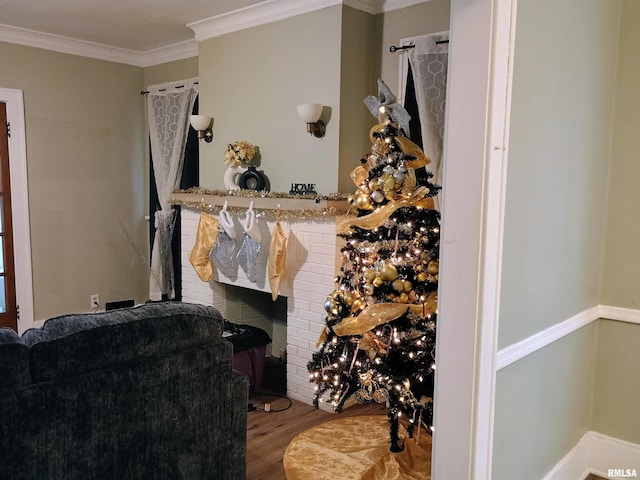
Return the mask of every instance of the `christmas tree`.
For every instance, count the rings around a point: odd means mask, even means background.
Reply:
[[[335,281],[335,289],[325,300],[326,323],[308,367],[311,382],[315,384],[314,406],[328,398],[335,411],[340,411],[352,396],[359,403],[384,403],[390,423],[391,452],[403,450],[399,437],[399,416],[406,420],[408,434],[412,436],[416,427],[431,428],[434,380],[439,241],[439,212],[435,209],[433,199],[440,188],[430,182],[431,174],[424,168],[430,162],[421,149],[405,136],[408,116],[384,83],[379,81],[379,96],[364,99],[372,113],[377,113],[379,123],[370,132],[371,148],[351,174],[357,190],[349,198],[356,215],[349,215],[338,226],[338,235],[347,241],[343,248],[340,272]]]

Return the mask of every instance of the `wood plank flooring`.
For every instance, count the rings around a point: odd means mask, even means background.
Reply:
[[[291,406],[283,411],[277,411],[286,408],[290,400],[267,395],[258,394],[251,396],[249,402],[262,409],[265,402],[270,402],[271,412],[260,410],[248,412],[247,427],[247,480],[285,480],[285,475],[282,461],[285,450],[292,439],[300,433],[314,426],[333,419],[349,416],[385,414],[384,408],[380,405],[356,405],[346,409],[342,413],[337,414],[315,409],[309,404],[291,400]]]
[[[291,406],[284,410],[288,406],[289,400],[285,398],[262,394],[251,395],[249,402],[259,409],[248,412],[247,425],[247,480],[286,480],[282,460],[286,449],[291,440],[300,433],[312,427],[330,420],[348,416],[385,414],[384,408],[380,405],[372,405],[368,406],[358,405],[345,409],[342,413],[337,414],[315,409],[309,404],[291,400]],[[591,474],[583,480],[607,480]],[[265,401],[270,404],[271,412],[263,411]]]

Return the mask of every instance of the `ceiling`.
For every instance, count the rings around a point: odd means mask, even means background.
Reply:
[[[220,15],[260,3],[269,3],[262,0],[0,0],[0,27],[16,27],[30,31],[54,35],[142,53],[195,39],[194,32],[185,25],[189,23]],[[19,32],[27,34],[32,32]]]
[[[0,0],[0,42],[12,43],[144,67],[196,56],[198,41],[253,26],[339,4],[344,4],[374,14],[418,4],[430,0]]]

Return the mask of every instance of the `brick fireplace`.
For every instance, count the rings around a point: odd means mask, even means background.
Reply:
[[[288,397],[307,403],[311,402],[313,393],[306,366],[316,348],[316,342],[324,325],[325,313],[323,306],[326,297],[334,289],[334,280],[339,263],[339,241],[336,236],[336,216],[302,217],[288,215],[280,221],[288,237],[285,275],[280,287],[280,295],[286,298],[286,319],[282,320],[281,326],[274,325],[274,329],[282,329],[282,340],[277,340],[275,330],[271,354],[278,356],[281,348],[286,350],[286,388]],[[268,301],[271,301],[270,287],[266,277],[266,266],[271,235],[275,224],[273,216],[258,217],[262,238],[257,268],[257,280],[252,284],[240,268],[236,278],[226,278],[214,269],[214,279],[208,283],[200,281],[189,261],[188,256],[194,244],[200,212],[198,207],[185,207],[183,203],[181,220],[182,260],[182,301],[211,305],[221,311],[224,316],[243,307],[234,303],[238,295],[228,290],[227,286],[240,287],[254,291],[268,292]],[[244,219],[244,213],[236,213],[235,218],[238,246],[242,240],[241,223]],[[245,299],[256,296],[245,294],[240,297]]]

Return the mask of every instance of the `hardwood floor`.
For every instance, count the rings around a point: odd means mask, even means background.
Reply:
[[[380,405],[374,405],[368,406],[358,405],[345,409],[342,413],[337,414],[315,409],[309,404],[291,400],[291,406],[283,411],[276,411],[286,408],[290,400],[267,395],[258,394],[251,396],[249,402],[261,409],[248,412],[247,427],[247,480],[285,480],[285,475],[282,461],[285,450],[292,439],[300,433],[314,426],[330,420],[347,416],[385,414],[384,408]],[[264,402],[270,402],[271,412],[263,412]]]

